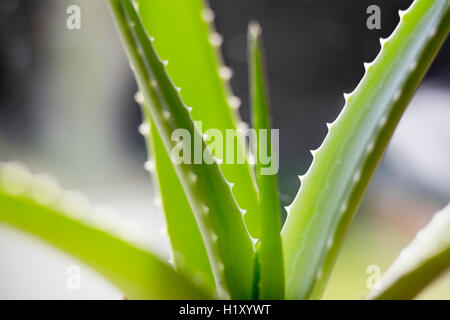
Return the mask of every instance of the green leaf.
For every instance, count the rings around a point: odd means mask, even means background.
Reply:
[[[219,49],[222,38],[214,29],[212,22],[214,14],[204,0],[145,0],[138,2],[139,13],[147,33],[155,39],[154,46],[160,57],[168,62],[167,71],[174,84],[181,89],[180,94],[185,104],[193,108],[191,115],[194,121],[202,121],[203,132],[209,129],[215,129],[220,131],[225,138],[227,129],[235,130],[242,127],[237,109],[240,100],[232,95],[228,82],[232,72],[229,68],[224,67]],[[257,192],[253,175],[248,163],[242,164],[225,162],[220,167],[226,179],[234,184],[233,193],[240,207],[247,210],[244,218],[250,233],[253,237],[257,237],[258,218],[257,205]],[[236,141],[235,154],[244,154],[246,150],[242,138]],[[215,156],[222,160],[226,153],[212,150]]]
[[[206,247],[213,272],[219,297],[225,298],[227,294],[236,299],[248,299],[252,297],[253,269],[253,246],[249,235],[244,223],[243,215],[235,200],[231,190],[232,186],[223,176],[218,164],[211,154],[201,134],[196,128],[187,108],[184,104],[166,71],[164,64],[159,58],[149,38],[144,29],[131,0],[109,0],[128,55],[133,67],[141,91],[149,108],[151,116],[167,151],[173,156],[172,151],[184,146],[187,150],[183,150],[183,155],[189,155],[190,163],[182,163],[174,166],[192,208]],[[203,161],[196,165],[190,156],[198,152],[198,147],[210,164]],[[173,132],[188,134],[183,141],[172,141]]]
[[[345,96],[346,104],[337,120],[329,126],[328,135],[319,149],[313,152],[313,162],[307,173],[301,179],[301,188],[292,205],[287,208],[288,217],[282,232],[286,280],[286,294],[288,299],[303,299],[320,297],[328,278],[342,241],[377,165],[402,114],[419,83],[449,31],[449,0],[416,0],[406,12],[400,12],[400,24],[389,38],[381,41],[382,49],[373,63],[365,64],[366,73],[355,91]]]
[[[171,245],[174,263],[177,269],[191,275],[213,290],[215,289],[215,285],[213,276],[205,246],[191,208],[185,194],[168,154],[154,125],[151,120],[150,111],[143,101],[143,97],[137,94],[137,101],[141,106],[144,122],[140,127],[140,131],[144,136],[147,146],[149,159],[146,163],[144,167],[151,172],[154,178],[156,186],[159,186],[159,190],[167,227],[167,231]]]
[[[433,280],[448,268],[450,267],[450,204],[434,215],[434,216],[428,225],[418,232],[415,238],[400,254],[391,266],[384,274],[378,289],[375,289],[369,294],[368,299],[380,299],[384,300],[399,299],[412,299]]]
[[[259,263],[259,298],[264,299],[284,299],[284,270],[280,231],[281,227],[277,177],[270,169],[278,159],[275,153],[270,154],[273,145],[265,80],[263,60],[261,28],[256,22],[249,25],[248,36],[249,68],[251,95],[251,106],[253,127],[256,132],[256,143],[255,150],[257,183],[259,191],[260,220]],[[267,164],[266,159],[269,155],[276,158]],[[274,165],[278,168],[278,164]]]
[[[0,222],[6,223],[38,237],[78,259],[98,272],[123,292],[128,299],[204,299],[211,297],[196,286],[189,280],[148,252],[104,231],[93,225],[70,217],[69,215],[86,213],[89,209],[89,204],[80,196],[71,192],[61,192],[53,180],[43,176],[33,176],[24,168],[16,164],[0,165]],[[68,213],[63,213],[62,208]]]

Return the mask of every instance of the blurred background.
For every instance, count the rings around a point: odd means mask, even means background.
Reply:
[[[136,130],[141,121],[139,109],[133,99],[136,86],[105,1],[73,0],[1,0],[0,8],[0,161],[19,160],[36,173],[48,173],[56,177],[65,189],[83,190],[95,204],[105,205],[139,231],[141,243],[164,258],[168,257],[168,241],[159,231],[163,225],[162,213],[153,203],[154,194],[150,177],[142,168],[146,157],[144,142]],[[325,123],[334,120],[344,104],[343,93],[354,90],[364,73],[363,62],[372,61],[380,49],[378,38],[390,36],[399,20],[397,11],[408,7],[412,0],[343,0],[210,0],[216,15],[216,28],[224,37],[222,48],[226,64],[235,71],[231,83],[235,94],[242,99],[241,117],[249,122],[246,45],[246,33],[249,20],[257,19],[263,26],[271,97],[273,126],[280,129],[280,188],[282,203],[290,204],[299,187],[298,175],[305,172],[311,161],[310,149],[317,149],[327,132]],[[329,283],[325,298],[336,299],[362,298],[367,291],[368,267],[376,264],[383,272],[419,229],[427,223],[433,213],[447,204],[450,196],[450,44],[447,40],[403,117],[357,215]],[[95,273],[75,260],[32,237],[0,223],[0,299],[78,299],[122,299],[120,293]],[[450,299],[450,274],[447,273],[423,292],[418,298]],[[71,3],[81,7],[81,30],[68,30],[66,9]],[[371,3],[381,7],[381,30],[368,30],[366,9]],[[82,269],[80,290],[67,290],[67,267],[78,264]]]

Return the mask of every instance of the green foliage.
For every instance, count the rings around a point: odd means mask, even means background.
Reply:
[[[175,268],[161,261],[152,254],[73,214],[82,208],[89,213],[90,205],[81,196],[61,191],[52,179],[31,175],[23,167],[12,164],[0,165],[0,221],[35,235],[86,263],[118,287],[129,299],[196,299],[219,298],[246,299],[313,299],[320,298],[347,230],[398,121],[436,53],[448,34],[450,26],[449,0],[416,0],[408,10],[400,13],[400,23],[392,35],[381,42],[381,51],[372,63],[365,64],[366,73],[356,89],[345,97],[347,102],[337,120],[328,126],[329,132],[320,148],[313,152],[314,159],[308,172],[301,177],[301,190],[288,210],[288,217],[280,236],[280,213],[276,175],[260,174],[264,166],[259,151],[270,151],[270,133],[267,146],[261,147],[259,136],[255,146],[256,164],[223,164],[218,152],[211,149],[195,121],[202,121],[203,129],[217,129],[225,136],[226,129],[242,128],[236,109],[239,101],[232,95],[227,83],[232,71],[222,65],[218,48],[222,39],[212,28],[213,12],[200,0],[108,0],[140,90],[136,96],[142,108],[143,123],[140,128],[149,149],[149,160],[144,167],[152,173],[160,194],[172,250]],[[386,274],[380,290],[371,293],[370,298],[387,299],[413,297],[450,264],[449,211],[447,206],[416,238]],[[267,82],[265,78],[260,27],[253,23],[249,29],[249,67],[253,125],[255,129],[270,129]],[[181,128],[200,144],[202,153],[212,163],[174,164],[170,155],[183,141],[172,141],[172,134]],[[247,154],[240,136],[234,154]],[[195,142],[185,151],[193,155],[196,151]],[[161,58],[170,60],[169,66]]]
[[[194,213],[207,250],[214,276],[219,297],[226,297],[229,293],[232,298],[249,299],[252,295],[253,271],[253,248],[250,237],[245,226],[242,213],[235,200],[231,191],[231,184],[224,178],[217,162],[210,153],[202,136],[195,126],[188,109],[184,104],[166,72],[164,63],[160,59],[153,48],[151,38],[147,35],[135,10],[131,1],[123,1],[111,0],[111,4],[130,59],[133,65],[140,89],[149,107],[151,117],[160,135],[167,152],[177,147],[177,142],[172,141],[171,136],[174,131],[181,128],[188,131],[189,137],[193,137],[193,141],[201,141],[202,154],[206,153],[207,158],[213,159],[212,163],[183,163],[174,166]],[[195,144],[191,144],[191,156],[195,153]]]
[[[98,224],[88,221],[96,219],[91,204],[81,195],[71,191],[62,191],[52,179],[43,175],[32,176],[27,169],[20,165],[12,163],[0,165],[0,221],[4,222],[36,236],[73,256],[97,271],[123,292],[128,299],[204,299],[212,296],[193,284],[190,279],[174,271],[168,264],[161,262],[158,258],[146,251],[104,230],[108,221]]]
[[[215,285],[213,276],[205,246],[203,240],[187,198],[170,159],[165,149],[155,125],[152,123],[149,110],[146,106],[141,95],[137,94],[137,100],[141,105],[144,122],[140,127],[140,131],[144,135],[149,153],[149,159],[144,166],[146,170],[150,171],[155,179],[155,183],[159,188],[161,199],[155,198],[156,203],[161,202],[165,216],[167,231],[171,244],[174,263],[177,269],[186,272],[199,281],[204,282],[207,287],[214,289]]]
[[[258,24],[252,23],[249,27],[248,35],[249,41],[249,69],[251,90],[252,110],[252,121],[253,127],[256,131],[256,144],[255,149],[257,184],[259,191],[260,228],[259,255],[259,297],[262,299],[282,299],[284,296],[284,275],[282,251],[280,233],[280,208],[278,194],[278,189],[277,176],[264,174],[262,170],[271,164],[265,164],[261,158],[261,152],[266,155],[271,149],[271,130],[269,114],[266,87],[264,80],[264,71],[261,42],[261,29]],[[262,139],[267,140],[267,145],[265,150],[259,150],[263,148],[263,144],[260,140],[262,132],[266,132],[266,137]]]
[[[366,73],[356,89],[351,93],[345,95],[346,103],[338,118],[328,126],[329,132],[321,146],[313,152],[313,162],[307,173],[301,177],[301,188],[295,200],[288,209],[288,217],[285,223],[282,235],[285,264],[287,298],[292,299],[319,298],[327,281],[343,239],[378,163],[402,114],[438,49],[445,39],[449,30],[449,16],[448,1],[426,1],[418,0],[413,3],[409,9],[401,13],[400,23],[390,37],[380,41],[382,49],[374,61],[365,65]]]
[[[384,274],[378,289],[374,289],[369,295],[368,299],[412,299],[429,283],[433,280],[450,266],[450,204],[435,215],[426,227],[419,231],[414,239],[400,254],[391,266]]]
[[[153,44],[160,58],[169,62],[166,69],[174,84],[181,89],[180,95],[186,105],[192,107],[191,116],[194,121],[202,121],[203,130],[214,129],[218,130],[225,136],[226,130],[239,128],[246,124],[241,123],[237,110],[240,104],[240,100],[232,94],[228,81],[232,75],[232,71],[223,65],[219,48],[223,38],[217,33],[212,25],[214,14],[204,0],[138,0],[138,8],[144,26],[149,36],[156,38]],[[227,180],[234,184],[233,193],[239,206],[246,210],[245,219],[249,231],[253,237],[257,237],[258,216],[257,205],[257,193],[254,179],[249,164],[229,164],[225,163],[221,165],[221,170]],[[236,143],[235,155],[246,153],[241,138]],[[213,150],[214,155],[222,160],[221,155]]]

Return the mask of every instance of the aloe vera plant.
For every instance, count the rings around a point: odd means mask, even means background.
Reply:
[[[401,116],[419,83],[448,34],[450,27],[450,5],[448,0],[416,0],[409,9],[400,13],[400,23],[389,38],[381,40],[381,51],[372,63],[365,63],[366,73],[355,90],[345,95],[346,103],[337,119],[328,126],[329,132],[320,148],[313,152],[313,161],[307,173],[301,176],[301,187],[293,203],[287,207],[288,217],[281,230],[277,175],[265,175],[261,172],[267,165],[260,156],[272,148],[274,133],[270,132],[269,101],[265,76],[261,27],[256,23],[250,23],[248,38],[252,125],[257,130],[267,130],[266,145],[258,135],[251,147],[255,155],[255,165],[244,159],[248,152],[240,133],[232,138],[237,140],[232,156],[244,157],[243,163],[231,165],[203,130],[213,129],[226,136],[228,130],[244,128],[236,112],[239,102],[227,84],[232,71],[222,64],[219,51],[221,38],[212,27],[214,14],[203,0],[141,0],[108,0],[139,88],[135,100],[141,105],[143,122],[138,130],[144,135],[149,152],[149,159],[144,166],[151,173],[158,188],[173,255],[173,266],[89,220],[91,206],[82,196],[60,189],[52,179],[32,175],[22,166],[12,163],[0,164],[0,220],[37,236],[83,261],[113,283],[130,299],[317,299],[321,297],[343,239],[378,163]],[[386,274],[380,288],[370,294],[368,298],[391,299],[411,298],[450,265],[450,211],[447,207],[436,216],[403,253]],[[173,150],[178,150],[185,137],[180,135],[173,139],[173,133],[181,129],[195,140],[182,154],[194,155],[199,147],[207,162],[175,163],[172,158]],[[87,219],[75,214],[82,210]]]

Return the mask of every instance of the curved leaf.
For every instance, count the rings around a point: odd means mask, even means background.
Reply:
[[[444,271],[450,267],[450,204],[434,215],[434,216],[428,225],[418,232],[415,238],[400,254],[391,266],[384,274],[378,289],[375,289],[369,294],[368,299],[380,299],[384,300],[391,299],[412,299],[425,287],[433,280]]]
[[[79,214],[89,212],[89,205],[84,198],[71,192],[61,193],[55,184],[47,178],[40,180],[37,176],[33,177],[22,166],[6,164],[0,166],[0,222],[6,223],[38,237],[78,259],[98,272],[123,292],[128,299],[206,299],[210,296],[183,276],[175,272],[172,267],[164,263],[150,253],[131,244],[93,225],[71,218],[69,214]],[[66,209],[67,214],[61,213],[61,207]]]
[[[400,12],[400,23],[390,37],[381,41],[382,49],[374,61],[365,65],[366,73],[354,92],[345,95],[346,103],[337,120],[329,126],[329,132],[320,148],[313,152],[313,162],[307,173],[301,179],[301,188],[291,206],[287,208],[288,216],[282,234],[285,264],[287,298],[292,299],[318,298],[323,291],[342,241],[377,165],[400,118],[420,81],[449,31],[449,0],[416,0],[406,12]]]
[[[138,99],[137,100],[141,105],[144,122],[139,129],[145,138],[149,155],[149,159],[144,166],[147,170],[151,171],[155,181],[155,185],[159,186],[160,196],[162,205],[172,250],[173,261],[177,269],[189,274],[205,284],[209,288],[214,289],[215,285],[213,276],[205,246],[193,213],[177,175],[154,124],[152,123],[150,113],[148,107],[146,107],[142,97],[137,93]]]
[[[227,81],[232,75],[232,71],[223,65],[219,48],[222,41],[221,37],[214,29],[212,22],[214,18],[214,14],[207,4],[207,0],[139,0],[138,10],[147,33],[155,39],[154,46],[160,57],[170,62],[166,69],[174,84],[181,89],[180,94],[185,104],[193,108],[191,114],[194,121],[202,121],[203,132],[209,129],[218,129],[225,138],[227,129],[241,128],[241,122],[237,109],[240,104],[239,98],[233,96]],[[249,232],[253,237],[257,237],[258,222],[257,201],[257,192],[252,171],[248,163],[241,164],[224,162],[220,167],[226,179],[234,184],[233,193],[240,207],[246,210],[245,219]],[[237,154],[245,154],[246,150],[242,139],[236,140],[235,158],[239,159]],[[218,153],[213,150],[214,155],[222,160],[223,152]]]
[[[223,298],[229,293],[233,299],[248,299],[252,297],[253,269],[253,246],[244,222],[242,213],[235,200],[231,190],[232,186],[223,176],[218,164],[211,154],[201,134],[196,128],[187,108],[184,104],[166,71],[164,63],[160,60],[153,47],[151,39],[146,33],[131,0],[109,0],[129,58],[133,66],[140,89],[149,107],[150,113],[168,154],[184,145],[187,150],[183,150],[183,155],[196,155],[200,151],[207,159],[211,160],[211,164],[201,161],[197,163],[191,159],[174,166],[192,208],[206,247],[213,272],[219,296]],[[171,139],[174,132],[185,133],[187,141],[175,141]]]
[[[259,249],[259,298],[264,299],[284,299],[284,270],[280,232],[281,226],[277,176],[270,168],[278,158],[273,159],[268,164],[263,157],[268,157],[272,149],[272,136],[269,115],[269,109],[266,89],[263,60],[261,28],[257,23],[251,23],[248,32],[249,68],[252,108],[252,117],[253,127],[256,131],[256,144],[255,148],[256,168],[256,173],[259,192],[260,232]],[[271,153],[272,158],[277,155]]]

